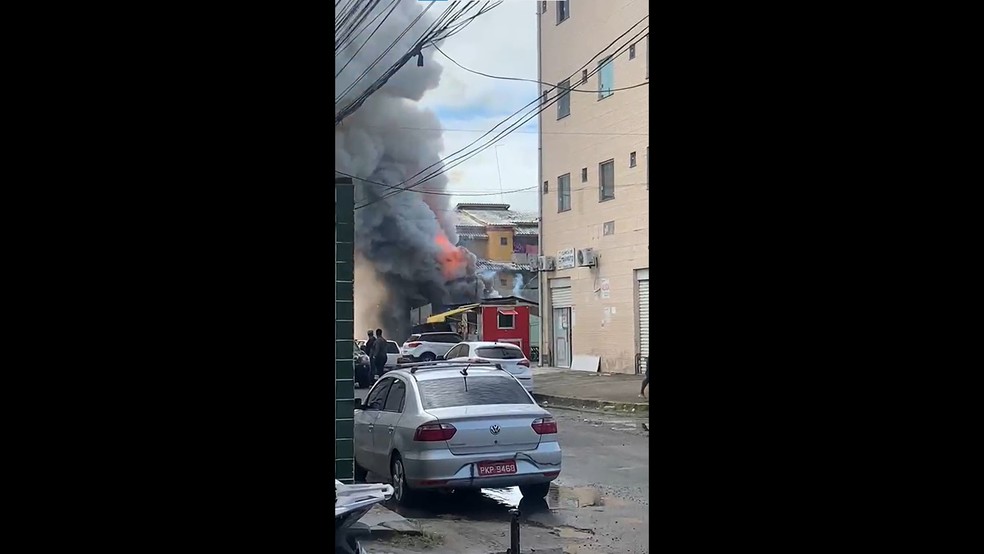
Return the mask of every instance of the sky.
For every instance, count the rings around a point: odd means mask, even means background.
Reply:
[[[538,87],[535,83],[498,80],[474,74],[460,68],[437,52],[435,57],[443,67],[440,85],[426,94],[420,104],[436,111],[444,130],[445,156],[465,147],[507,117],[537,98]],[[440,49],[464,67],[488,74],[533,79],[537,78],[536,5],[534,1],[509,0],[476,19],[465,29],[441,44]],[[519,210],[536,212],[538,195],[537,121],[535,117],[520,129],[505,136],[492,146],[450,170],[448,190],[475,192],[482,196],[462,195],[453,197],[451,202],[504,202]],[[518,189],[530,189],[501,195],[499,191],[514,191]]]

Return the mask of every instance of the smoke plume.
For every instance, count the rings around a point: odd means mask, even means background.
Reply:
[[[423,50],[423,65],[410,61],[356,111],[335,128],[335,169],[368,181],[356,180],[356,206],[367,205],[356,211],[356,263],[355,300],[357,307],[378,306],[375,321],[360,308],[362,327],[382,327],[387,336],[400,341],[410,334],[409,309],[429,303],[438,311],[443,304],[476,300],[475,257],[465,249],[456,247],[455,220],[448,205],[448,196],[421,193],[445,191],[448,179],[442,174],[412,189],[380,201],[408,179],[433,164],[421,177],[443,168],[439,162],[443,148],[438,117],[417,104],[425,92],[438,86],[442,68],[433,59],[434,48]],[[429,3],[401,1],[367,43],[365,38],[377,25],[371,25],[362,36],[336,55],[336,67],[341,68],[348,60],[352,60],[336,78],[336,96],[358,80],[354,89],[336,101],[336,111],[354,100],[400,57],[408,52],[434,18],[430,11],[414,24],[414,20]],[[382,2],[367,18],[372,21],[378,10],[389,10],[389,3]],[[372,272],[369,284],[357,277]],[[383,52],[395,42],[388,54]],[[410,26],[410,31],[398,38]]]

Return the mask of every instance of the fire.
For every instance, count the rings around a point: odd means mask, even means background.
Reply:
[[[439,232],[435,237],[434,241],[440,250],[437,256],[437,260],[441,267],[444,278],[450,280],[463,275],[467,266],[467,255],[464,248],[452,245],[449,240],[443,232]]]

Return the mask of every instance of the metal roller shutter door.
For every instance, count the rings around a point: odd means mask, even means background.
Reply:
[[[567,308],[573,306],[573,296],[570,287],[566,287],[562,288],[551,288],[551,308]]]
[[[648,280],[640,280],[638,283],[638,305],[639,337],[640,353],[643,358],[648,358],[649,354],[649,284]],[[644,373],[645,369],[644,361],[640,360],[640,371]]]

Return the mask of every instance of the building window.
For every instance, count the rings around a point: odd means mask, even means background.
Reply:
[[[549,191],[548,185],[548,181],[544,181],[543,184],[543,194],[546,195]]]
[[[635,44],[631,44],[629,48],[629,58],[630,60],[635,58],[636,56],[636,46]]]
[[[514,315],[510,315],[504,314],[500,312],[498,315],[498,329],[513,329],[515,326]]]
[[[614,220],[603,223],[603,235],[607,236],[609,235],[613,235],[615,231],[615,221]]]
[[[581,182],[587,182],[587,179],[588,171],[586,167],[581,169]]]
[[[649,190],[649,147],[647,146],[646,156],[647,160],[647,165],[646,170],[647,168],[646,180],[647,190]]]
[[[599,69],[599,99],[602,99],[612,95],[612,90],[614,87],[614,67],[612,58],[610,57],[598,63]]]
[[[586,83],[588,78],[588,73],[587,69],[583,69],[582,72],[581,83]]]
[[[547,11],[547,1],[545,0],[543,0],[541,4],[542,4],[541,14],[545,14]]]
[[[557,119],[560,119],[569,115],[570,115],[570,84],[569,80],[564,80],[558,84],[559,94],[557,105]]]
[[[629,167],[636,167],[637,164],[636,159],[636,152],[631,152],[629,158]]]
[[[504,246],[508,245],[508,239],[505,237],[500,237],[500,245]]]
[[[559,24],[566,20],[570,17],[570,10],[569,1],[565,0],[559,0],[556,2],[557,6],[557,24]]]
[[[558,212],[570,211],[571,207],[570,173],[558,177]]]
[[[499,282],[500,282],[500,286],[504,286],[502,287],[508,286],[507,279],[506,277],[500,277]]]
[[[604,201],[614,199],[615,195],[614,189],[615,185],[614,180],[614,160],[610,160],[599,164],[599,201]]]

